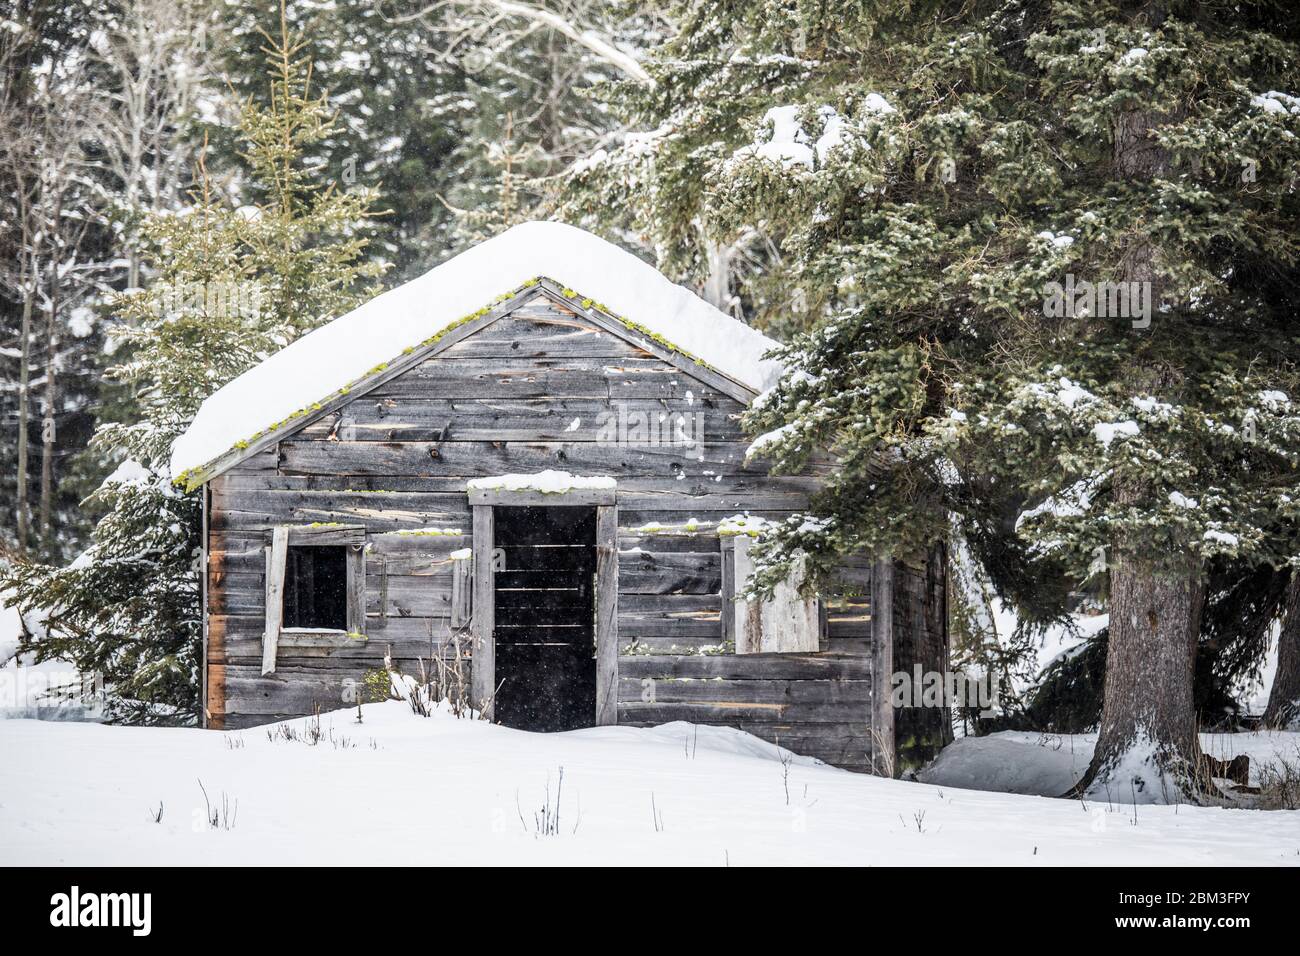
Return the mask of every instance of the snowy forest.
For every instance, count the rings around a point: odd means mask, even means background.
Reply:
[[[760,547],[754,593],[777,586],[797,565],[818,583],[848,554],[896,554],[917,543],[944,548],[950,669],[989,687],[992,702],[951,707],[950,747],[910,778],[939,785],[1102,801],[1251,807],[1238,847],[1246,863],[1297,851],[1292,813],[1300,809],[1300,48],[1300,22],[1287,2],[862,2],[858,0],[282,0],[0,0],[0,601],[5,671],[53,662],[94,679],[100,723],[190,728],[200,721],[203,656],[201,500],[170,468],[173,446],[214,392],[304,335],[519,223],[554,219],[609,240],[726,314],[775,338],[782,373],[739,422],[776,475],[796,474],[823,453],[835,464],[804,516],[776,525]],[[989,783],[997,775],[1031,778],[1084,739],[1090,749],[1046,782]]]

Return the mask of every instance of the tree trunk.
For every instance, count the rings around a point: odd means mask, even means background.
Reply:
[[[1197,567],[1180,569],[1125,556],[1111,569],[1110,622],[1103,705],[1099,737],[1090,766],[1077,792],[1125,802],[1171,802],[1192,797],[1199,787],[1200,752],[1193,695],[1193,677],[1203,591]]]
[[[706,238],[706,252],[709,270],[701,296],[708,302],[723,312],[730,312],[730,249]]]
[[[1263,717],[1264,727],[1282,729],[1300,725],[1300,574],[1293,573],[1287,589],[1279,637],[1277,668],[1267,705]]]
[[[1189,547],[1177,547],[1170,556],[1144,555],[1121,535],[1112,542],[1110,577],[1110,624],[1103,707],[1098,740],[1089,769],[1073,792],[1128,802],[1166,802],[1192,798],[1201,790],[1202,764],[1193,691],[1195,657],[1203,599],[1202,565]],[[1114,125],[1113,170],[1118,179],[1144,182],[1169,173],[1170,156],[1152,134],[1174,118],[1146,111],[1120,113]],[[1146,237],[1136,236],[1127,248],[1120,267],[1123,281],[1149,283],[1151,303],[1160,301],[1159,249]],[[1155,369],[1137,357],[1125,378],[1133,394],[1175,394],[1180,389],[1177,369]],[[1120,475],[1115,480],[1117,500],[1142,508],[1151,492],[1141,475]],[[1155,8],[1146,14],[1151,23],[1163,18]],[[1153,334],[1134,328],[1133,336]]]
[[[16,472],[16,496],[17,548],[19,556],[26,553],[29,535],[28,477],[29,437],[29,400],[31,324],[35,292],[33,283],[25,281],[22,317],[19,363],[17,461]]]
[[[54,478],[53,470],[57,436],[56,416],[57,406],[57,376],[59,285],[58,264],[60,250],[57,241],[52,245],[50,269],[49,308],[46,349],[46,376],[42,430],[42,460],[39,508],[39,533],[41,541],[48,555],[53,547],[52,506]],[[61,197],[55,202],[53,222],[60,223],[62,202]]]

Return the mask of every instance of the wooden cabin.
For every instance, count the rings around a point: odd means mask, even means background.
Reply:
[[[541,732],[605,724],[650,725],[679,720],[733,726],[847,769],[892,773],[941,746],[948,732],[946,711],[896,712],[890,705],[890,674],[946,664],[945,558],[941,547],[889,560],[846,559],[836,592],[808,600],[792,588],[765,603],[739,599],[761,525],[805,510],[819,475],[771,476],[762,460],[749,459],[738,416],[781,371],[762,355],[773,343],[605,241],[558,223],[529,223],[507,232],[294,343],[213,396],[175,449],[174,477],[202,491],[205,551],[203,725],[230,729],[349,706],[386,655],[403,672],[417,674],[435,655],[467,658],[474,701],[500,724]]]

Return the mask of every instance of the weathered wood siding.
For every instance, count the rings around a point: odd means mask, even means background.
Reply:
[[[872,665],[869,564],[853,563],[843,569],[844,585],[854,593],[829,609],[827,637],[819,653],[737,656],[721,646],[721,548],[712,524],[739,511],[778,519],[806,506],[815,476],[770,477],[761,463],[745,463],[747,443],[737,420],[744,405],[654,354],[598,327],[541,290],[515,311],[319,419],[209,482],[208,726],[235,727],[343,706],[352,683],[381,663],[386,647],[404,669],[444,647],[451,638],[452,551],[471,546],[472,519],[464,484],[468,478],[555,468],[582,474],[609,474],[618,479],[618,657],[617,718],[620,723],[651,724],[680,719],[735,726],[842,766],[866,770],[871,764]],[[337,648],[280,648],[275,674],[261,676],[265,548],[271,526],[316,522],[360,523],[367,528],[366,615],[368,642]],[[603,415],[603,413],[685,414],[703,429],[702,450],[667,444],[611,444],[599,440]],[[900,566],[901,587],[926,570]],[[653,523],[670,527],[666,533],[643,530]],[[686,532],[681,526],[693,518],[701,530]]]

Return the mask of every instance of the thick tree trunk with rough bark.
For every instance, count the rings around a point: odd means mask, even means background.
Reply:
[[[1123,556],[1111,571],[1110,622],[1104,698],[1099,737],[1090,768],[1079,788],[1082,793],[1128,802],[1171,802],[1191,796],[1197,788],[1201,760],[1193,695],[1193,674],[1203,592],[1198,569],[1171,567]]]
[[[1300,574],[1293,573],[1287,589],[1279,637],[1277,668],[1263,720],[1265,727],[1281,729],[1300,725]]]
[[[1193,692],[1195,657],[1203,598],[1202,566],[1186,546],[1169,555],[1142,554],[1121,536],[1112,543],[1110,577],[1110,625],[1103,707],[1099,736],[1091,764],[1075,792],[1133,802],[1169,802],[1193,797],[1200,788],[1202,762]],[[1113,161],[1115,175],[1122,180],[1146,181],[1169,173],[1170,156],[1153,135],[1158,127],[1176,118],[1145,111],[1129,111],[1115,118]],[[1160,301],[1159,247],[1143,236],[1131,238],[1122,263],[1122,280],[1150,283],[1152,304]],[[1177,394],[1179,370],[1153,367],[1137,356],[1127,377],[1134,394]],[[1118,500],[1141,507],[1150,490],[1139,474],[1116,477]],[[1144,329],[1133,335],[1159,334]],[[1150,12],[1152,22],[1160,20],[1158,13]]]

